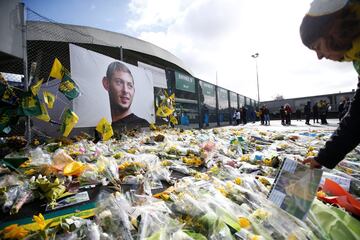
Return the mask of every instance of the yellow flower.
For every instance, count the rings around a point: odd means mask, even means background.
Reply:
[[[216,189],[223,195],[226,197],[227,197],[229,193],[226,191],[224,187],[217,187]]]
[[[238,221],[240,226],[243,228],[249,228],[251,225],[250,221],[246,218],[244,217],[240,217]]]
[[[137,149],[135,148],[131,148],[126,151],[131,154],[135,154],[137,151]]]
[[[349,168],[346,168],[345,170],[348,175],[349,173],[349,175],[353,173],[353,170]]]
[[[172,162],[168,160],[165,160],[161,162],[161,166],[171,166],[172,164]]]
[[[63,174],[66,176],[80,176],[85,170],[86,169],[86,165],[80,162],[74,161],[66,165],[63,171]]]
[[[319,198],[326,197],[326,193],[323,191],[318,191],[316,194],[317,197]]]
[[[45,229],[46,225],[45,219],[44,218],[42,214],[40,212],[38,216],[34,215],[33,218],[33,219],[37,224],[40,230],[43,231]]]
[[[37,172],[35,171],[37,170],[31,169],[27,170],[23,173],[26,175],[33,175]]]
[[[210,178],[206,173],[196,172],[194,176],[196,178],[194,179],[201,180],[210,180]]]
[[[245,155],[241,156],[241,161],[249,161],[250,159],[250,155],[248,154],[243,154]]]
[[[151,123],[149,126],[150,130],[154,131],[157,130],[158,130],[158,129],[155,124],[156,123]]]
[[[254,217],[258,219],[264,220],[270,216],[271,214],[272,213],[268,212],[265,210],[261,208],[260,208],[256,210],[252,213],[253,217]]]
[[[270,183],[267,179],[263,177],[259,177],[259,181],[264,185],[267,186],[272,185]]]
[[[260,240],[263,238],[259,235],[252,235],[250,239],[253,240]]]
[[[272,162],[272,160],[268,158],[265,158],[263,161],[266,166],[271,166]]]
[[[123,152],[119,152],[113,155],[113,156],[115,159],[119,159],[123,157],[124,155],[124,153]]]
[[[130,163],[126,161],[122,163],[123,164],[118,165],[119,170],[124,170],[130,166],[131,166],[131,163]]]
[[[239,177],[238,177],[234,179],[235,184],[240,185],[242,184],[242,179]]]
[[[294,233],[291,233],[287,238],[287,240],[297,240],[298,239]]]
[[[316,152],[310,151],[308,153],[307,151],[306,157],[313,156],[317,155],[314,153]]]
[[[214,174],[218,174],[220,170],[219,167],[215,166],[214,166],[210,168],[209,171],[209,172]]]
[[[203,161],[198,157],[191,154],[187,157],[183,157],[182,160],[182,161],[188,165],[194,166],[198,167],[203,164]]]
[[[4,239],[21,239],[28,235],[29,232],[25,229],[17,224],[13,224],[9,226],[8,226],[1,232],[3,235]]]

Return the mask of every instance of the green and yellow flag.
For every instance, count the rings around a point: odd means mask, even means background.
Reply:
[[[4,131],[2,130],[6,128],[10,125],[11,117],[9,113],[10,112],[4,111],[0,113],[0,131]]]
[[[37,96],[33,96],[31,92],[27,92],[25,93],[24,93],[21,99],[21,105],[20,107],[22,111],[22,114],[26,116],[37,116],[42,114],[39,98]]]
[[[67,137],[70,133],[76,124],[77,124],[79,117],[76,115],[77,114],[69,109],[67,109],[64,113],[62,122],[61,129],[60,129],[63,134],[64,137]]]
[[[168,117],[176,110],[174,108],[175,94],[168,96],[167,92],[165,92],[165,97],[161,102],[157,109],[156,114],[158,116],[163,118]]]
[[[13,89],[4,78],[0,72],[0,101],[13,105],[17,104],[19,99]]]
[[[42,85],[44,79],[42,79],[38,81],[30,87],[31,89],[31,91],[35,97],[37,95]]]
[[[56,57],[55,59],[50,73],[50,77],[57,79],[62,80],[64,73],[64,68],[61,63]]]
[[[113,131],[111,124],[105,119],[107,118],[102,118],[99,122],[96,127],[96,129],[102,136],[102,140],[105,141],[109,140],[113,135],[114,134]]]
[[[59,91],[63,93],[69,100],[73,100],[74,98],[78,97],[80,92],[78,87],[75,82],[71,79],[70,74],[66,73],[64,73],[62,80],[59,86]]]
[[[11,131],[10,125],[12,124],[16,124],[17,120],[17,111],[16,109],[8,108],[0,108],[0,131],[2,131],[6,133],[10,132],[8,131],[10,130]],[[8,130],[5,129],[10,129]]]
[[[170,109],[169,107],[162,105],[160,105],[157,110],[156,113],[157,116],[162,117],[167,117],[171,115],[174,111],[174,109]]]
[[[44,101],[50,110],[51,109],[52,109],[54,105],[55,99],[56,99],[55,95],[50,92],[46,91],[43,92]]]
[[[46,108],[46,106],[43,102],[40,106],[41,108],[41,114],[35,117],[37,118],[44,121],[48,122],[50,121],[50,117]]]
[[[176,117],[173,115],[171,115],[170,118],[170,122],[174,125],[178,125],[178,121]]]

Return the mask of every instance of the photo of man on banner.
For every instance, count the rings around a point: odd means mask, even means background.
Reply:
[[[103,78],[102,83],[106,91],[108,91],[111,110],[112,124],[113,128],[118,129],[122,129],[126,127],[145,127],[149,125],[148,121],[135,115],[130,109],[133,99],[135,92],[135,86],[133,76],[131,72],[128,67],[124,64],[115,60],[114,62],[110,63],[107,69],[106,74]]]
[[[152,73],[141,68],[84,48],[71,44],[69,44],[70,50],[71,75],[76,81],[82,94],[73,100],[73,109],[80,118],[75,128],[96,127],[104,117],[111,125],[114,133],[135,128],[139,128],[148,127],[150,122],[155,122],[154,90]]]

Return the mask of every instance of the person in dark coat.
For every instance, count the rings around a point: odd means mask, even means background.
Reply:
[[[316,52],[319,59],[325,58],[337,61],[352,61],[356,71],[360,76],[360,12],[359,14],[360,5],[360,1],[334,1],[329,4],[329,1],[321,1],[315,0],[311,7],[309,12],[304,18],[301,24],[300,31],[301,38],[303,42],[307,47]],[[338,127],[328,141],[326,142],[324,147],[320,149],[317,155],[308,157],[303,160],[303,164],[310,164],[310,168],[319,168],[323,166],[332,169],[351,151],[360,143],[360,78],[358,75],[358,81],[357,88],[347,112],[341,121]],[[324,14],[323,10],[327,11]]]
[[[318,104],[319,103],[315,102],[312,108],[313,112],[313,122],[314,124],[316,119],[316,123],[319,123],[319,117],[318,108]]]
[[[242,121],[244,125],[247,124],[247,109],[244,105],[241,109],[240,115],[242,119]]]
[[[301,121],[301,109],[297,109],[295,112],[297,120],[297,121]]]
[[[285,111],[284,106],[281,106],[280,108],[280,112],[281,124],[284,125],[285,125]]]
[[[306,120],[305,124],[310,125],[310,124],[309,120],[310,122],[311,109],[310,105],[311,103],[312,102],[308,101],[304,108],[305,120]]]
[[[286,125],[291,125],[291,120],[292,110],[289,104],[286,104],[285,107],[285,113]]]

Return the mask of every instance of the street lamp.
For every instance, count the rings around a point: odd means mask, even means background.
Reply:
[[[257,58],[259,57],[259,53],[254,53],[256,54],[251,55],[251,57],[255,58],[256,66],[256,70],[257,84],[258,100],[258,104],[260,104],[260,100],[259,87],[258,71],[258,69]]]

